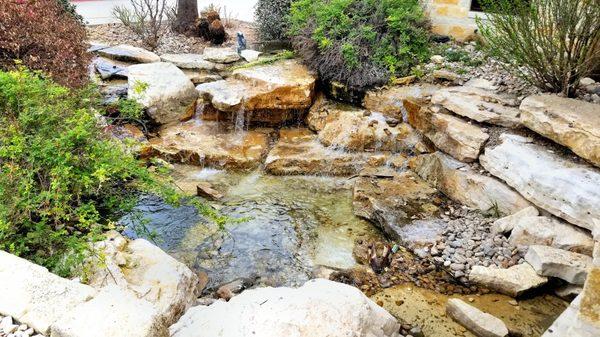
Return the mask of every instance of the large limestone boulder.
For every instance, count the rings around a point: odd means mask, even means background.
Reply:
[[[472,162],[477,159],[482,148],[489,136],[481,127],[471,124],[459,118],[447,114],[439,113],[433,113],[430,109],[425,107],[417,111],[408,111],[408,118],[409,123],[431,140],[436,147],[455,158],[464,162]]]
[[[567,147],[580,156],[588,160],[596,166],[600,166],[600,107],[596,104],[590,103],[575,99],[563,98],[553,95],[537,95],[526,98],[521,105],[521,121],[525,126],[541,135]]]
[[[541,286],[547,283],[548,278],[537,275],[536,271],[528,263],[523,263],[506,269],[480,266],[474,266],[471,270],[469,276],[469,280],[474,283],[490,289],[513,297],[517,297],[530,290]]]
[[[160,62],[160,57],[154,53],[149,51],[142,48],[121,44],[123,45],[119,45],[101,49],[97,52],[102,56],[119,61],[133,62],[138,63],[147,63]]]
[[[539,215],[538,209],[533,206],[530,206],[519,211],[515,213],[499,219],[494,222],[491,228],[491,232],[497,234],[506,233],[511,232],[517,222],[522,218],[529,217],[535,217]]]
[[[356,174],[365,166],[379,166],[385,164],[388,157],[382,154],[361,152],[355,153],[327,148],[317,139],[317,135],[305,128],[280,129],[278,141],[269,153],[265,161],[265,169],[268,173],[276,175],[321,175],[344,176]]]
[[[227,80],[205,83],[197,86],[197,90],[204,101],[209,103],[206,108],[207,115],[216,114],[224,114],[241,111],[245,111],[248,121],[275,124],[279,124],[283,122],[300,118],[301,114],[311,106],[314,96],[314,91],[316,80],[316,76],[296,60],[286,60],[271,64],[239,69],[235,70]]]
[[[541,337],[561,337],[565,336],[572,337],[593,337],[600,336],[600,320],[597,315],[599,310],[597,308],[593,309],[595,313],[593,318],[583,314],[581,309],[582,295],[579,295],[573,300],[569,306],[555,321]],[[594,307],[598,302],[596,301]]]
[[[539,207],[578,226],[591,230],[596,226],[600,226],[600,203],[600,172],[595,168],[585,165],[575,163],[556,154],[548,151],[543,147],[532,143],[529,139],[517,135],[503,134],[500,138],[501,144],[493,148],[487,148],[484,155],[480,156],[480,162],[486,170],[517,190],[520,194]]]
[[[45,268],[0,250],[0,314],[11,316],[20,322],[26,324],[42,334],[49,335],[52,323],[79,305],[91,299],[97,293],[92,287],[62,278],[51,273]]]
[[[503,321],[468,304],[460,299],[453,298],[448,300],[446,307],[446,313],[452,318],[470,331],[475,335],[479,337],[506,337],[509,333],[508,329]]]
[[[431,96],[441,87],[427,84],[419,84],[421,85],[399,86],[389,88],[377,89],[367,92],[363,101],[363,106],[370,111],[379,112],[383,114],[387,117],[403,120],[404,112],[412,108],[418,109],[430,102]]]
[[[486,123],[508,127],[515,127],[519,125],[519,119],[520,111],[516,106],[518,105],[516,97],[495,93],[495,92],[471,86],[462,86],[443,89],[436,92],[431,98],[431,102],[440,105],[458,115],[469,118],[481,123]]]
[[[464,205],[484,211],[491,211],[496,209],[503,214],[512,214],[532,205],[515,191],[497,179],[477,173],[466,164],[458,161],[440,152],[436,152],[432,154],[421,155],[412,159],[409,165],[419,176],[450,198]]]
[[[171,63],[161,62],[156,63],[142,64],[130,66],[128,69],[128,97],[137,101],[145,107],[149,116],[158,123],[163,124],[175,122],[191,117],[195,111],[195,104],[198,94],[193,84],[189,79],[181,70]]]
[[[538,275],[545,276],[550,276],[560,278],[572,284],[584,284],[588,271],[592,263],[592,258],[586,255],[571,252],[551,247],[539,245],[533,245],[529,247],[524,259],[535,269]]]
[[[362,171],[356,180],[353,191],[353,210],[356,215],[367,219],[373,222],[383,230],[391,238],[412,249],[416,249],[425,246],[436,243],[436,238],[440,236],[445,228],[445,222],[434,219],[439,210],[432,200],[438,197],[438,192],[414,173],[410,171],[398,173],[392,170],[379,170]],[[429,219],[414,222],[414,219]]]
[[[167,62],[172,63],[178,67],[184,69],[200,70],[211,71],[216,69],[215,63],[205,60],[202,55],[196,54],[164,54],[160,56],[160,57],[163,62]]]
[[[219,123],[213,122],[191,120],[187,122],[163,127],[159,132],[159,137],[149,140],[155,154],[167,160],[196,165],[204,165],[212,167],[239,170],[246,170],[258,167],[267,151],[269,142],[268,133],[260,130],[246,131],[237,131],[223,128]]]
[[[159,317],[165,326],[171,325],[190,307],[195,303],[198,278],[189,268],[176,260],[154,245],[143,239],[139,239],[129,242],[119,234],[115,232],[110,232],[106,240],[96,244],[96,249],[103,254],[106,268],[94,268],[89,284],[96,288],[101,289],[107,286],[115,285],[132,292],[139,298],[143,299],[153,304]]]
[[[364,336],[377,337],[398,337],[400,326],[394,317],[369,299],[359,290],[350,286],[321,279],[310,281],[300,288],[263,288],[248,290],[226,302],[219,301],[209,307],[201,306],[190,309],[181,320],[170,328],[171,337],[195,337],[210,336],[233,337],[271,337],[294,336],[329,337]]]
[[[138,298],[132,293],[115,286],[110,286],[101,290],[98,295],[91,300],[79,305],[64,315],[52,325],[50,337],[104,337],[108,336],[117,337],[167,337],[168,333],[166,328],[161,322],[152,304],[144,300]]]
[[[591,256],[594,246],[594,242],[590,233],[577,227],[554,218],[541,216],[532,216],[528,217],[523,217],[517,220],[511,233],[509,240],[513,245],[518,246],[527,247],[531,245],[544,245],[575,252]]]

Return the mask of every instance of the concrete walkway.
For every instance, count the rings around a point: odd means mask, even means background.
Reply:
[[[112,16],[112,8],[117,5],[130,6],[130,0],[71,0],[77,7],[77,12],[84,17],[86,24],[93,25],[118,22],[118,20]],[[232,13],[232,17],[244,21],[254,21],[254,7],[257,0],[198,0],[198,6],[199,10],[207,6],[212,3],[221,7],[227,9],[227,13]],[[168,4],[174,6],[177,0],[166,0]]]

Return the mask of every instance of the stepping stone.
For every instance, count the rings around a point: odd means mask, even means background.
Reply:
[[[160,62],[160,57],[154,53],[145,49],[128,45],[119,45],[110,47],[98,50],[98,54],[105,57],[116,60],[121,61],[140,63],[145,63]]]
[[[559,249],[546,246],[537,245],[533,245],[529,247],[524,259],[533,267],[538,275],[545,276],[556,277],[564,280],[572,284],[580,285],[584,284],[590,267],[592,263],[592,258],[588,256]]]
[[[518,264],[507,269],[478,266],[473,267],[469,275],[469,280],[472,282],[512,297],[518,297],[527,291],[541,286],[547,283],[548,279],[537,275],[535,270],[528,263]]]
[[[214,63],[205,60],[202,55],[198,54],[164,54],[160,56],[162,61],[172,63],[178,67],[184,69],[205,70],[210,71],[215,70],[216,67]]]
[[[454,298],[448,300],[446,307],[446,312],[449,316],[474,334],[479,337],[504,337],[508,336],[509,332],[504,322],[497,318],[474,307],[459,299]]]
[[[232,63],[238,61],[241,57],[235,50],[227,48],[205,48],[203,52],[203,56],[204,60],[216,63],[225,64]]]

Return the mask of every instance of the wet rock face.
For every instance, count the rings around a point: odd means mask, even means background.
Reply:
[[[580,100],[564,98],[553,95],[539,95],[526,98],[521,105],[521,121],[525,126],[541,135],[568,147],[578,155],[588,160],[596,166],[600,167],[600,108],[597,104],[587,103]]]
[[[243,111],[246,115],[246,119],[249,123],[256,122],[278,125],[288,121],[297,120],[311,105],[313,100],[316,77],[304,66],[294,60],[287,60],[267,65],[235,70],[227,80],[201,84],[196,88],[205,102],[209,103],[207,108],[212,108],[225,115],[234,112]]]
[[[156,122],[160,124],[164,124],[176,122],[183,120],[192,116],[195,110],[195,105],[198,94],[194,89],[193,84],[181,70],[171,63],[158,62],[156,63],[133,65],[128,68],[129,73],[128,80],[128,97],[135,100],[146,108],[149,116]]]
[[[302,288],[267,288],[248,290],[226,302],[218,302],[208,307],[201,306],[190,309],[179,322],[170,328],[170,336],[175,337],[193,337],[198,336],[199,331],[209,336],[240,337],[260,336],[265,337],[294,336],[326,336],[337,337],[348,336],[399,337],[400,326],[394,317],[370,300],[356,288],[338,283],[320,279],[307,282]]]
[[[222,126],[215,122],[205,122],[193,120],[175,125],[167,126],[160,130],[159,137],[150,141],[154,154],[168,160],[189,164],[237,170],[253,169],[259,166],[268,148],[268,134],[260,131],[249,131],[235,132]]]
[[[379,166],[386,162],[387,156],[382,154],[362,153],[352,153],[328,148],[319,142],[316,134],[305,128],[298,128],[296,129],[281,129],[278,141],[269,153],[265,162],[265,169],[268,173],[278,175],[308,174],[307,175],[317,174],[340,176],[350,175],[358,173],[362,168],[369,165],[374,166]]]
[[[548,152],[544,147],[532,143],[526,138],[514,135],[505,134],[500,137],[501,144],[493,148],[488,148],[480,158],[481,165],[495,176],[503,180],[531,202],[543,209],[578,226],[591,230],[596,226],[600,218],[600,210],[597,206],[600,202],[600,173],[597,169],[590,166],[575,163],[556,154]]]

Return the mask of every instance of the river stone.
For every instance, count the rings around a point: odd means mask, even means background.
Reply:
[[[100,291],[96,297],[89,301],[79,305],[63,316],[51,326],[51,337],[163,337],[168,336],[166,327],[161,324],[159,317],[151,303],[137,297],[132,293],[115,286],[108,286]]]
[[[519,119],[520,111],[516,106],[518,105],[516,97],[497,93],[472,86],[461,86],[437,90],[431,99],[432,103],[440,105],[458,115],[469,118],[481,123],[486,123],[508,127],[515,127],[519,125]]]
[[[428,84],[418,84],[420,85],[401,86],[397,86],[389,88],[377,89],[366,92],[363,102],[363,106],[370,111],[379,112],[383,114],[387,117],[395,118],[399,120],[403,120],[404,110],[408,109],[405,105],[405,101],[409,101],[419,108],[429,103],[431,97],[440,87]]]
[[[267,152],[269,141],[269,135],[259,130],[247,131],[238,131],[225,129],[216,122],[191,120],[183,123],[163,127],[159,132],[159,137],[149,140],[155,154],[167,160],[196,165],[237,170],[244,170],[253,169],[259,166],[263,157]]]
[[[494,222],[491,228],[491,232],[496,234],[507,233],[511,231],[519,220],[520,219],[526,217],[534,217],[539,215],[539,211],[534,206],[530,206],[519,211],[513,214],[499,219]]]
[[[322,279],[309,281],[301,288],[261,288],[248,290],[233,298],[228,302],[219,301],[210,306],[200,306],[190,309],[179,322],[169,328],[171,337],[199,337],[203,336],[244,337],[258,336],[263,337],[297,336],[330,337],[363,336],[378,337],[399,337],[400,326],[394,317],[369,299],[358,289],[350,286]]]
[[[555,277],[560,278],[572,284],[584,284],[590,266],[592,262],[592,258],[586,255],[571,252],[551,247],[539,245],[531,245],[528,250],[525,256],[525,260],[535,269],[538,275]]]
[[[44,334],[49,336],[51,324],[76,306],[91,299],[96,293],[92,287],[54,275],[45,268],[0,250],[0,300],[0,314],[11,316],[20,322],[27,325]]]
[[[457,298],[453,298],[448,300],[446,307],[446,312],[449,316],[474,334],[479,337],[503,337],[508,336],[509,332],[504,322],[497,318],[476,308]]]
[[[98,54],[104,57],[120,61],[132,62],[139,63],[147,63],[160,62],[160,57],[154,53],[149,51],[142,48],[121,44],[123,45],[119,45],[98,50]]]
[[[518,297],[527,291],[541,286],[547,283],[548,279],[537,275],[534,269],[528,263],[523,263],[506,269],[478,266],[473,267],[469,275],[469,280],[474,283],[504,294],[513,297]]]
[[[181,70],[171,63],[159,62],[155,63],[134,65],[128,68],[129,73],[128,80],[128,97],[135,100],[146,108],[149,116],[156,122],[162,124],[176,122],[188,118],[194,114],[195,110],[195,104],[198,94],[193,84]]]
[[[456,117],[441,113],[433,113],[430,109],[425,107],[417,111],[408,110],[408,122],[432,141],[435,146],[446,153],[459,160],[465,162],[472,162],[477,159],[483,146],[490,136],[479,127]]]
[[[525,126],[541,135],[567,147],[580,156],[588,160],[595,165],[600,167],[600,106],[580,100],[560,97],[548,94],[527,97],[521,104],[521,121]]]
[[[554,218],[541,216],[531,216],[527,217],[523,217],[517,220],[511,233],[509,240],[513,245],[518,246],[543,245],[566,250],[591,256],[594,246],[594,241],[589,233],[577,227]]]
[[[415,249],[436,243],[436,238],[441,235],[445,227],[445,222],[433,219],[439,211],[437,206],[432,203],[432,199],[436,198],[438,192],[414,173],[410,171],[399,173],[390,170],[391,177],[374,174],[370,176],[362,174],[356,179],[353,191],[353,210],[355,215],[372,221],[390,237],[411,249]],[[431,219],[419,221],[413,224],[413,219]]]
[[[421,155],[412,159],[409,165],[419,176],[450,198],[464,205],[487,212],[497,210],[502,214],[512,214],[532,205],[515,191],[497,179],[477,173],[466,164],[458,161],[438,151],[432,154]]]
[[[184,69],[203,70],[208,71],[215,70],[215,63],[211,62],[205,60],[202,55],[198,54],[164,54],[160,56],[162,61],[165,62],[171,63],[180,68]]]
[[[240,56],[235,50],[228,48],[214,48],[208,47],[204,49],[202,57],[207,61],[223,64],[227,64],[235,62],[240,60]]]
[[[517,190],[520,194],[539,207],[576,225],[593,231],[595,226],[600,226],[600,192],[600,171],[590,166],[579,164],[547,151],[544,147],[531,143],[529,139],[517,135],[503,134],[500,138],[501,144],[493,148],[487,148],[484,155],[480,156],[480,162],[485,169]]]

